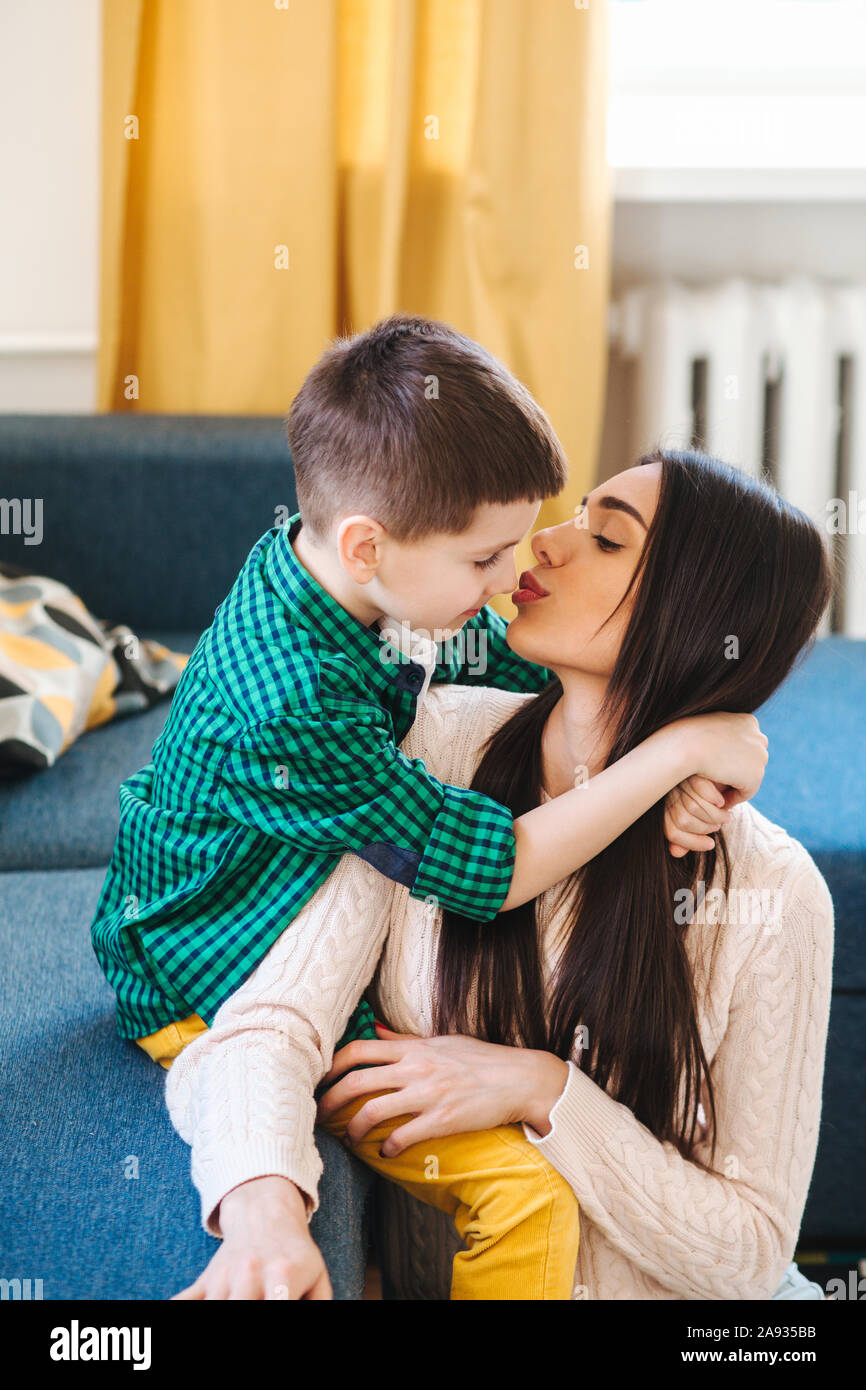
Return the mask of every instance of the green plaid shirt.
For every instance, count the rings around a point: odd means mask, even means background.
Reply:
[[[398,748],[415,720],[417,696],[430,681],[493,685],[527,693],[545,687],[553,673],[515,655],[505,641],[507,623],[487,606],[450,642],[427,645],[432,658],[422,665],[391,645],[391,658],[383,661],[383,632],[351,616],[300,563],[290,545],[301,526],[298,512],[282,527],[273,527],[259,538],[184,669],[150,763],[119,787],[119,830],[91,929],[94,951],[117,996],[117,1031],[124,1038],[142,1037],[195,1011],[209,1027],[220,1006],[240,986],[346,853],[352,850],[420,899],[434,894],[440,903],[482,922],[496,915],[509,890],[515,855],[512,812],[479,792],[443,784]],[[374,1036],[370,1007],[362,1000],[339,1045],[357,1036]]]

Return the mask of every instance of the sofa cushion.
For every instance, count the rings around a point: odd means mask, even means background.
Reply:
[[[219,1246],[202,1228],[200,1204],[190,1178],[190,1150],[171,1125],[164,1101],[165,1073],[132,1042],[119,1039],[114,1028],[113,994],[100,970],[90,944],[89,927],[102,883],[101,869],[0,874],[0,947],[3,953],[5,1006],[0,1024],[3,1064],[3,1163],[0,1178],[0,1264],[5,1278],[42,1279],[44,1299],[164,1299],[192,1283]],[[336,1298],[362,1297],[367,1239],[366,1206],[373,1176],[338,1140],[320,1130],[315,1136],[325,1165],[312,1232],[326,1258]]]
[[[833,635],[819,641],[784,683],[756,714],[769,742],[769,761],[762,785],[752,804],[806,847],[824,876],[834,901],[836,923],[834,988],[866,990],[866,830],[863,789],[866,784],[866,747],[862,731],[863,712],[866,707],[866,642]]]
[[[38,563],[32,570],[0,560],[0,776],[16,776],[23,770],[48,768],[84,731],[153,706],[174,691],[188,658],[136,635],[127,625],[102,622],[68,586],[38,572]]]
[[[166,721],[171,703],[168,697],[153,707],[83,733],[51,769],[34,771],[0,783],[0,870],[75,868],[109,864],[119,820],[118,788],[124,779],[150,761],[152,749]],[[199,636],[196,632],[147,633],[176,652],[192,653]]]

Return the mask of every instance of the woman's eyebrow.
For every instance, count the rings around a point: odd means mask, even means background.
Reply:
[[[640,523],[644,530],[648,529],[640,513],[632,506],[624,500],[613,495],[605,495],[597,500],[597,505],[606,510],[615,511],[621,511],[630,515]],[[588,499],[588,494],[582,498],[580,506],[586,506]]]

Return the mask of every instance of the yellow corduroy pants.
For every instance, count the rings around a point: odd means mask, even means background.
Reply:
[[[388,1134],[411,1117],[403,1114],[373,1127],[350,1150],[374,1170],[424,1202],[450,1213],[467,1248],[456,1253],[452,1268],[451,1300],[569,1300],[572,1296],[579,1239],[579,1207],[571,1187],[527,1139],[519,1125],[503,1125],[490,1129],[421,1141],[392,1157],[381,1157],[380,1148]],[[195,1014],[135,1041],[165,1069],[188,1043],[208,1026]],[[337,1137],[344,1137],[350,1118],[376,1093],[347,1102],[322,1127]]]

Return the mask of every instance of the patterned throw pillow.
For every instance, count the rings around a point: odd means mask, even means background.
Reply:
[[[124,715],[149,708],[174,689],[190,656],[170,651],[155,641],[137,638],[128,627],[93,618],[82,601],[65,584],[0,561],[0,778],[51,766],[82,732]]]

